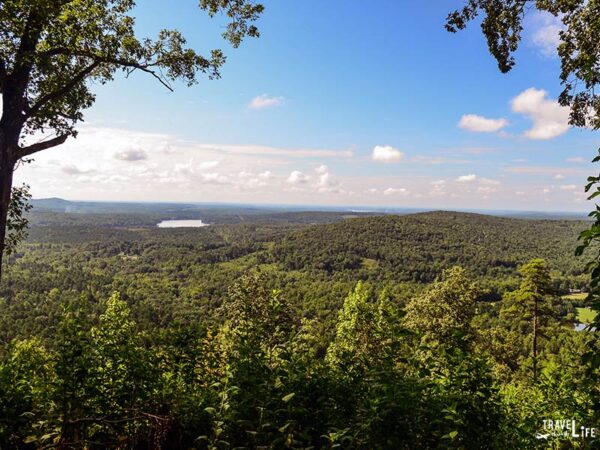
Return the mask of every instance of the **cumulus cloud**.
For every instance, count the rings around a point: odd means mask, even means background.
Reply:
[[[225,175],[215,172],[208,173],[204,173],[200,174],[200,178],[203,182],[207,184],[211,184],[224,185],[233,184],[229,177]]]
[[[74,164],[65,164],[61,166],[61,171],[66,174],[71,175],[78,175],[87,174],[93,172],[93,170],[89,169],[82,169],[77,166]]]
[[[214,168],[219,165],[220,162],[218,161],[205,161],[199,164],[199,169],[202,170],[209,170]]]
[[[539,50],[542,55],[546,57],[555,57],[557,54],[557,48],[560,44],[560,32],[565,29],[562,22],[558,17],[546,12],[536,14],[535,20],[537,28],[532,36],[532,42]]]
[[[470,131],[475,132],[488,133],[497,132],[508,125],[508,121],[504,118],[492,119],[473,114],[467,114],[462,116],[458,124],[460,128]]]
[[[292,171],[287,179],[288,184],[299,185],[306,184],[310,180],[310,176],[306,175],[303,173],[297,170],[293,171]]]
[[[318,179],[316,185],[317,191],[323,193],[330,193],[338,194],[346,192],[342,188],[341,183],[334,178],[327,170],[326,166],[321,166],[316,169],[318,175]],[[325,171],[322,170],[325,169]]]
[[[459,176],[457,179],[458,182],[471,182],[476,180],[477,178],[478,177],[474,174],[469,174],[467,175]]]
[[[409,193],[408,189],[402,188],[393,188],[389,187],[383,191],[383,194],[387,196],[396,195],[408,195]]]
[[[548,94],[546,91],[534,88],[529,88],[514,98],[511,103],[513,112],[525,115],[532,120],[533,124],[532,128],[523,133],[528,139],[545,140],[554,138],[563,134],[570,128],[569,123],[569,108],[561,106],[557,101],[547,98]]]
[[[146,160],[148,156],[147,152],[140,148],[136,147],[132,147],[122,151],[117,152],[113,155],[115,159],[123,161],[133,162],[137,161]]]
[[[334,181],[330,173],[327,172],[320,175],[318,180],[317,187],[320,189],[324,190],[328,190],[337,188],[338,184],[338,183]]]
[[[251,109],[262,109],[281,105],[285,102],[285,98],[280,96],[270,96],[266,94],[262,94],[252,99],[248,106]]]
[[[316,173],[319,174],[323,174],[329,171],[326,165],[319,165],[315,170]]]
[[[404,157],[404,153],[393,147],[389,146],[374,146],[372,153],[372,160],[385,163],[393,163],[401,161]]]

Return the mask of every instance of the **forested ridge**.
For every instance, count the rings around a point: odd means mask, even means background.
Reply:
[[[581,221],[512,219],[465,213],[439,212],[354,218],[342,213],[297,213],[249,217],[201,228],[161,229],[144,225],[136,215],[105,217],[53,213],[30,229],[29,238],[9,259],[0,298],[0,444],[2,448],[476,448],[542,448],[550,442],[535,439],[544,418],[572,417],[588,427],[595,424],[592,395],[595,387],[581,362],[588,333],[572,329],[586,305],[582,296],[568,296],[570,291],[585,286],[584,259],[573,256],[576,236],[587,225]],[[532,355],[532,304],[540,334]],[[542,297],[535,296],[528,280],[543,281]],[[592,446],[594,440],[550,439]]]
[[[566,275],[581,275],[582,261],[574,257],[573,251],[579,231],[586,226],[579,221],[527,221],[476,214],[449,212],[433,212],[402,216],[388,216],[358,219],[300,231],[288,235],[272,249],[273,260],[283,264],[287,270],[320,270],[330,273],[348,270],[354,271],[365,266],[371,266],[379,279],[392,278],[405,281],[431,282],[445,269],[457,264],[467,267],[475,274],[482,276],[500,277],[513,274],[518,265],[536,256],[545,257],[553,268]]]

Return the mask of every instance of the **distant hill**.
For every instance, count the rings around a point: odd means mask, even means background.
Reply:
[[[456,265],[465,266],[477,275],[499,277],[515,273],[518,266],[535,257],[546,258],[552,268],[560,270],[563,274],[580,275],[585,261],[573,255],[579,232],[586,227],[586,223],[579,221],[530,220],[506,218],[476,214],[439,211],[401,216],[391,215],[350,220],[339,223],[316,226],[290,233],[270,250],[270,261],[281,264],[286,270],[301,270],[330,275],[342,272],[359,271],[367,278],[430,282],[444,269]]]
[[[74,203],[60,198],[46,198],[42,199],[32,199],[30,202],[36,211],[44,211],[63,212],[67,212],[73,207]]]
[[[371,216],[383,213],[352,211],[342,209],[302,210],[295,207],[218,204],[154,203],[132,202],[97,202],[69,201],[58,198],[48,198],[31,200],[33,209],[29,216],[31,226],[42,226],[129,227],[133,226],[146,227],[155,227],[158,222],[165,220],[190,220],[199,219],[209,224],[268,223],[291,224],[315,224],[336,222],[355,217]]]
[[[334,206],[312,205],[280,205],[217,203],[136,202],[71,201],[59,198],[32,199],[33,211],[42,212],[73,213],[86,214],[132,214],[169,216],[167,215],[183,216],[187,215],[191,219],[202,214],[220,216],[241,214],[245,216],[256,216],[276,214],[301,214],[315,212],[364,216],[383,215],[408,215],[424,212],[433,212],[427,208],[406,208]],[[498,210],[471,210],[465,209],[458,212],[473,213],[495,216],[531,219],[566,220],[590,220],[586,213],[580,212],[524,211]]]

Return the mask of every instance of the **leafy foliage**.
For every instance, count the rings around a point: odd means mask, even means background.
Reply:
[[[61,314],[45,321],[56,331],[45,338],[36,337],[37,332],[20,331],[21,337],[0,345],[0,446],[12,448],[48,447],[77,448],[391,448],[533,448],[548,443],[534,438],[541,425],[540,411],[547,417],[570,417],[587,424],[592,416],[591,389],[580,364],[586,334],[572,330],[563,319],[546,327],[538,358],[540,377],[535,382],[527,375],[527,331],[520,328],[520,318],[501,314],[500,305],[487,305],[479,300],[476,284],[464,269],[455,266],[420,294],[400,302],[385,289],[379,292],[360,282],[348,293],[330,334],[322,332],[329,325],[318,319],[303,319],[281,292],[269,286],[269,275],[255,270],[242,275],[229,290],[219,310],[223,321],[170,322],[161,326],[145,327],[146,317],[132,315],[133,301],[114,292],[106,301],[96,302],[91,294],[74,296],[53,289],[44,300],[61,306]],[[489,330],[512,332],[517,336],[499,351],[490,343]],[[530,268],[538,270],[538,260],[525,266],[522,288],[506,298],[518,298],[530,292]],[[520,357],[522,364],[507,368],[502,360],[507,349]]]
[[[26,214],[30,211],[32,207],[30,203],[31,196],[28,185],[24,184],[20,187],[13,187],[8,211],[7,222],[7,233],[4,245],[4,252],[8,255],[14,253],[19,243],[23,241],[27,236],[28,232],[29,220]]]
[[[526,13],[535,10],[546,12],[560,19],[563,26],[559,34],[560,39],[557,50],[561,63],[561,71],[559,77],[563,90],[559,97],[559,103],[570,108],[570,123],[575,126],[600,130],[600,99],[597,93],[600,80],[600,50],[597,45],[600,28],[600,3],[596,0],[469,0],[464,7],[449,14],[447,18],[446,29],[451,32],[465,29],[469,22],[483,14],[481,27],[491,53],[498,62],[499,69],[503,72],[509,72],[515,64],[514,54],[520,42]],[[588,348],[587,360],[590,366],[590,375],[598,378],[600,374],[600,357],[597,350],[600,345],[600,328],[597,323],[589,329],[593,332]],[[586,266],[591,277],[589,301],[596,312],[600,312],[600,299],[598,289],[600,282],[600,260],[597,258]],[[583,232],[580,237],[582,243],[577,250],[577,254],[582,254],[584,249],[600,239],[600,210],[596,204],[596,209],[589,214],[595,221],[589,229]],[[588,199],[593,201],[600,192],[597,187],[600,178],[591,175],[586,186],[586,192],[592,191]],[[593,161],[600,160],[598,155]]]
[[[597,46],[597,35],[600,30],[597,18],[600,13],[600,3],[596,1],[580,0],[469,0],[463,8],[454,11],[448,15],[446,27],[448,31],[453,32],[465,29],[469,22],[474,21],[478,16],[482,15],[481,27],[490,52],[497,62],[500,70],[505,73],[511,70],[515,64],[514,54],[518,48],[522,35],[526,13],[536,10],[548,13],[560,19],[563,25],[557,50],[561,63],[560,81],[563,86],[563,91],[559,98],[560,105],[571,107],[571,123],[576,126],[589,126],[595,129],[600,128],[600,105],[596,91],[599,81],[599,62],[600,53]]]

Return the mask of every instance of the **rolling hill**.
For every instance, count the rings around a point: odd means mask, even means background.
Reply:
[[[499,277],[513,274],[519,265],[535,257],[545,258],[551,267],[566,275],[580,275],[585,261],[573,254],[579,232],[587,226],[582,221],[526,220],[482,215],[478,214],[439,211],[401,216],[385,216],[353,219],[342,222],[305,228],[287,235],[270,250],[270,261],[281,264],[285,270],[298,270],[330,274],[341,272],[365,272],[378,279],[391,279],[419,282],[431,282],[443,269],[456,265],[463,265],[476,275]]]

